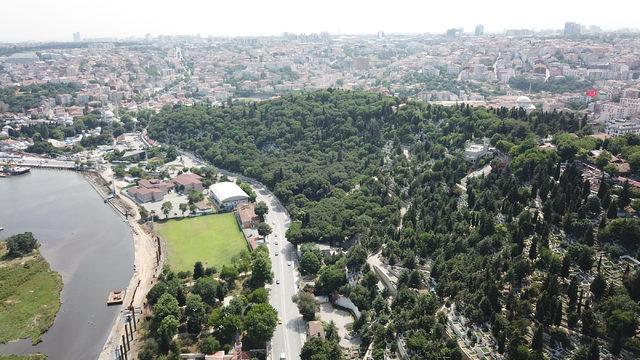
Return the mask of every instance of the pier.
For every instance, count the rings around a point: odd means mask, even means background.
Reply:
[[[116,291],[111,291],[109,295],[107,301],[107,305],[112,305],[121,304],[124,302],[124,298],[126,291],[127,290],[118,290]]]
[[[49,169],[68,170],[81,170],[76,166],[75,162],[67,161],[63,161],[51,160],[47,162],[38,161],[30,160],[20,160],[16,161],[11,161],[16,165],[24,167],[37,168]],[[0,161],[0,165],[9,165],[1,160]]]
[[[49,159],[26,155],[9,155],[7,156],[0,157],[0,166],[15,166],[47,169],[70,170],[80,170],[75,161],[63,160]]]

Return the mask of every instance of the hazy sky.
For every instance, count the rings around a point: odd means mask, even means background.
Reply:
[[[73,32],[79,31],[83,38],[98,37],[120,37],[168,34],[235,35],[271,35],[289,32],[373,33],[378,31],[407,33],[440,32],[452,27],[461,27],[470,32],[476,24],[484,24],[487,32],[513,28],[560,29],[566,21],[575,21],[586,25],[595,24],[607,29],[640,26],[638,19],[640,0],[533,0],[529,1],[491,0],[316,0],[312,1],[300,0],[177,0],[2,0],[0,4],[0,41],[71,41]]]

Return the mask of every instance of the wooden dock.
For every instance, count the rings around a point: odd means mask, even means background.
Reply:
[[[117,290],[110,292],[107,301],[107,305],[112,305],[123,304],[126,291],[127,290],[123,289],[121,290]]]

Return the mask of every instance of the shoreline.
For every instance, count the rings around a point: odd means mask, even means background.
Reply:
[[[131,232],[134,248],[134,273],[126,289],[125,297],[119,313],[112,324],[110,332],[98,358],[102,360],[110,360],[115,358],[115,352],[121,343],[122,337],[125,333],[123,315],[128,312],[129,305],[133,307],[136,314],[136,323],[140,322],[145,314],[146,294],[156,282],[164,262],[164,256],[160,257],[160,262],[156,265],[156,257],[157,247],[154,235],[138,223],[140,216],[136,204],[125,196],[116,191],[115,197],[110,201],[106,201],[128,224]],[[105,186],[113,179],[109,168],[103,172],[94,172],[95,176],[101,180],[102,184],[97,186]],[[128,358],[133,358],[137,351],[138,338],[135,331],[131,349],[128,353]],[[105,200],[103,194],[88,177],[84,177]],[[121,210],[119,206],[126,208],[126,213]],[[113,204],[114,200],[118,202],[118,205]]]
[[[47,273],[51,273],[55,279],[57,294],[57,301],[53,301],[53,305],[56,309],[54,313],[46,327],[41,329],[40,333],[34,339],[33,334],[27,337],[11,339],[4,341],[0,341],[0,345],[6,344],[19,341],[30,341],[33,347],[41,342],[42,342],[42,336],[50,330],[62,306],[62,299],[61,295],[64,284],[61,274],[51,268],[51,264],[44,257],[37,248],[30,253],[17,258],[10,258],[0,260],[3,265],[12,270],[17,271],[28,262],[42,262],[46,265]],[[32,317],[35,319],[42,314],[35,312]],[[5,356],[9,356],[12,354],[6,354],[0,353],[0,357]],[[3,243],[6,239],[2,239]],[[6,244],[2,246],[6,248]]]
[[[103,360],[111,360],[116,358],[115,353],[120,344],[125,333],[125,322],[123,317],[131,306],[135,310],[137,323],[141,322],[142,318],[145,314],[146,295],[155,283],[164,263],[165,257],[161,256],[158,265],[156,261],[157,242],[152,230],[144,227],[138,223],[140,216],[137,204],[122,194],[116,189],[115,196],[109,196],[112,190],[108,185],[113,183],[113,174],[110,168],[102,172],[98,171],[89,171],[79,173],[82,177],[111,209],[128,225],[132,237],[134,254],[134,272],[126,288],[125,296],[119,312],[110,327],[109,333],[100,351],[98,359]],[[138,339],[135,331],[130,350],[127,354],[128,358],[136,358]],[[160,252],[164,255],[164,249]]]
[[[131,247],[131,241],[138,242],[130,224],[124,225],[125,216],[116,209],[111,202],[125,209],[114,197],[106,210],[96,199],[96,192],[102,201],[108,187],[100,187],[99,174],[80,171],[61,171],[35,168],[31,175],[14,179],[20,185],[24,180],[27,185],[21,187],[37,186],[37,191],[43,192],[39,184],[45,182],[65,186],[73,183],[74,188],[63,188],[56,193],[65,194],[65,190],[78,188],[82,191],[73,191],[72,201],[83,201],[76,205],[82,210],[74,216],[68,216],[67,226],[77,223],[91,224],[67,230],[53,230],[53,238],[65,239],[63,243],[49,242],[50,248],[45,259],[51,270],[65,276],[64,282],[59,301],[60,308],[55,317],[55,322],[39,336],[43,341],[31,350],[32,339],[19,339],[0,346],[3,354],[25,354],[39,352],[55,357],[87,357],[95,359],[102,353],[105,341],[112,335],[114,324],[121,321],[123,308],[114,306],[105,309],[107,292],[116,289],[122,289],[131,287],[132,278],[138,275],[131,268],[140,256],[136,254],[137,246]],[[90,304],[83,308],[86,313],[86,321],[70,320],[75,318],[74,314],[69,317],[69,304],[77,305],[78,299],[83,299],[82,293],[92,288],[91,282],[75,280],[76,286],[74,292],[68,292],[73,286],[79,263],[99,280],[104,267],[108,273],[112,264],[117,264],[116,276],[104,274],[105,283],[99,285],[103,291],[91,291]],[[81,247],[83,256],[93,257],[96,263],[78,260],[70,263],[75,265],[60,265],[67,263],[64,253],[51,244],[67,246],[82,238],[90,238],[95,228],[102,233],[97,235],[103,241],[95,243],[98,247],[84,243]],[[20,218],[7,216],[9,232],[14,233],[21,227]],[[39,224],[34,228],[45,232],[59,223],[47,218],[50,224],[46,226]],[[46,199],[46,203],[55,203],[49,200],[61,201],[62,195]],[[90,343],[82,344],[76,337],[92,339]],[[2,187],[6,196],[14,192],[12,188]],[[59,212],[51,217],[66,217]],[[119,216],[113,217],[111,209]],[[10,235],[3,230],[0,235]],[[37,216],[48,216],[37,212]],[[70,324],[87,332],[69,326]],[[53,325],[58,325],[53,332]],[[69,348],[65,347],[68,339]],[[84,208],[85,202],[89,208]],[[6,200],[12,199],[9,195]]]

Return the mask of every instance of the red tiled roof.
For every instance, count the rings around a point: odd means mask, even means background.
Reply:
[[[188,185],[201,183],[201,181],[202,177],[196,174],[192,173],[184,173],[175,177],[172,181],[175,183],[182,185]]]
[[[138,194],[143,195],[145,194],[158,193],[162,194],[162,191],[160,189],[152,188],[139,187],[129,188],[128,192],[133,195]]]
[[[173,188],[174,184],[170,182],[160,181],[162,180],[156,179],[142,179],[138,181],[138,185],[141,187],[152,189],[152,188],[165,190],[168,189]]]
[[[257,217],[255,213],[255,204],[251,203],[245,203],[243,204],[239,204],[237,207],[238,214],[242,223],[254,221]]]
[[[640,182],[634,180],[619,176],[617,179],[620,183],[625,183],[623,182],[628,181],[629,185],[639,188],[640,188]]]

